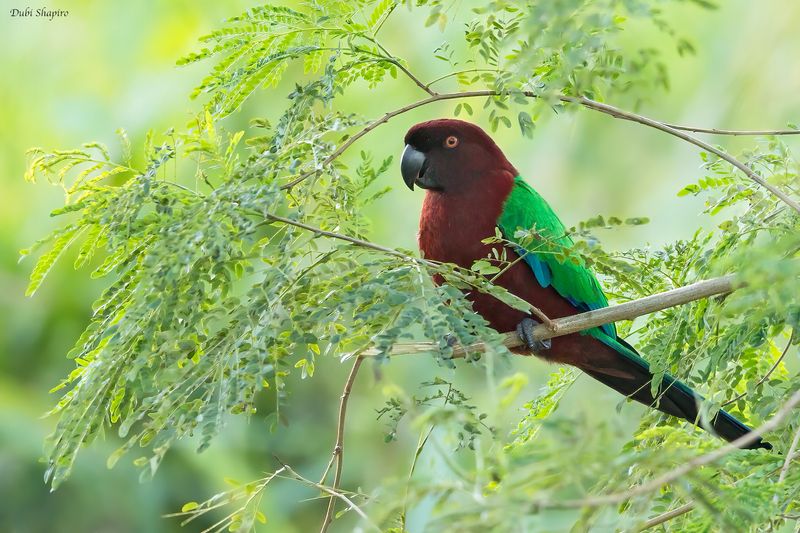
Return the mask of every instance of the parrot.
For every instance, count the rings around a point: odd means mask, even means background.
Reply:
[[[585,264],[560,259],[553,253],[546,253],[548,246],[570,247],[573,243],[563,224],[545,199],[525,181],[489,135],[477,125],[457,119],[437,119],[413,125],[405,135],[400,170],[405,184],[413,191],[415,186],[425,190],[417,238],[421,254],[427,260],[453,264],[469,269],[476,261],[493,256],[491,238],[501,233],[509,266],[493,282],[542,311],[550,320],[605,307],[608,301],[596,276]],[[651,386],[653,375],[646,360],[618,334],[613,323],[542,341],[536,340],[531,332],[538,323],[533,315],[512,307],[483,292],[471,290],[466,295],[476,313],[480,315],[498,332],[516,332],[524,343],[525,350],[554,363],[571,365],[625,396],[670,415],[684,419],[702,428],[698,414],[702,397],[683,382],[665,373],[655,394]],[[712,431],[729,442],[751,432],[750,428],[725,411],[720,409],[711,422]],[[523,247],[517,237],[520,230],[529,230],[535,241]],[[771,445],[759,438],[745,447],[771,449]],[[440,276],[434,276],[434,283],[444,283]]]

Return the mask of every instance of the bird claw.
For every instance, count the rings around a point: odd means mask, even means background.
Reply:
[[[445,335],[444,334],[444,339],[446,347],[453,347],[458,343],[458,339],[457,338],[454,334],[449,333]]]
[[[533,333],[534,327],[540,324],[530,317],[526,317],[516,326],[516,331],[521,340],[524,342],[527,348],[534,352],[540,352],[548,350],[552,347],[552,343],[551,339],[539,340],[535,339]]]

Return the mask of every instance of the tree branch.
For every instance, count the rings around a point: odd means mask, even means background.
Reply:
[[[775,136],[796,135],[800,135],[800,130],[792,129],[768,130],[732,130],[712,128],[704,128],[679,125],[668,123],[663,123],[664,125],[677,130],[688,131],[696,133],[731,136]]]
[[[325,236],[333,239],[342,240],[363,248],[372,250],[396,257],[406,261],[432,269],[439,272],[450,268],[445,264],[412,256],[395,249],[343,234],[329,231],[298,221],[272,214],[252,213],[264,217],[269,221],[279,222],[306,230],[315,234]],[[463,282],[472,286],[478,290],[484,292],[482,286],[465,274],[466,269],[457,268],[448,272]],[[549,328],[553,321],[541,310],[535,306],[529,304],[529,311]]]
[[[428,266],[439,266],[430,261],[412,256],[395,249],[387,247],[361,239],[343,234],[329,231],[301,222],[269,213],[264,215],[267,220],[278,222],[306,230],[318,235],[348,242],[357,246],[376,251],[399,258]]]
[[[372,528],[380,533],[381,529],[376,525],[370,521],[368,515],[357,505],[353,501],[340,491],[324,485],[320,483],[316,483],[304,477],[298,473],[289,466],[276,457],[276,459],[290,475],[290,479],[294,479],[328,494],[333,498],[337,498],[341,500],[351,509],[358,514],[361,519]]]
[[[764,383],[777,368],[784,359],[792,345],[795,333],[793,328],[789,339],[784,349],[779,357],[762,378],[760,378],[753,388],[757,387]],[[744,392],[729,400],[722,404],[721,407],[725,407],[728,405],[733,403],[746,396],[748,392]]]
[[[731,275],[702,281],[689,285],[620,304],[552,320],[550,328],[541,323],[533,328],[533,337],[537,340],[543,340],[578,332],[622,320],[629,320],[647,314],[712,296],[730,293],[737,288],[734,276]],[[425,342],[423,343],[398,343],[393,348],[389,355],[406,355],[438,351],[438,344]],[[463,358],[469,353],[486,351],[487,344],[482,342],[466,346],[456,346],[453,350],[452,358]],[[521,347],[524,343],[515,332],[504,333],[502,344],[509,348]],[[377,352],[370,350],[363,353],[367,356],[374,356]]]
[[[781,469],[778,482],[782,483],[788,473],[789,467],[792,461],[796,458],[797,454],[796,451],[800,442],[800,429],[799,427],[794,436],[788,452],[787,452],[785,461]]]
[[[621,119],[641,124],[667,133],[716,155],[744,173],[749,178],[769,191],[800,214],[800,204],[778,188],[769,183],[748,166],[725,152],[703,141],[684,132],[683,130],[693,131],[698,128],[682,127],[678,129],[664,123],[596,101],[583,97],[560,95],[557,99],[566,103],[576,103],[584,107]],[[382,117],[371,122],[347,140],[332,153],[315,169],[305,172],[281,187],[283,190],[292,188],[330,164],[359,139],[377,127],[387,122],[392,118],[417,108],[436,102],[463,98],[508,96],[512,94],[520,94],[529,98],[540,98],[536,93],[529,91],[522,91],[518,93],[489,90],[463,91],[462,92],[434,94],[427,98],[388,112]]]
[[[594,101],[584,97],[561,97],[561,101],[572,101],[591,109],[599,111],[614,117],[642,124],[670,134],[716,155],[741,171],[752,180],[769,191],[800,214],[800,205],[785,193],[765,180],[748,166],[721,150],[699,139],[667,125],[640,115],[628,112],[607,104]]]
[[[319,533],[326,533],[334,515],[336,499],[334,497],[340,486],[343,467],[344,436],[347,406],[351,391],[364,357],[360,354],[356,358],[346,381],[340,399],[337,427],[337,435],[331,459],[318,485],[322,485],[332,465],[335,460],[336,465],[333,484],[328,494],[331,494],[321,528]]]
[[[688,502],[688,503],[659,515],[645,522],[638,531],[641,532],[661,524],[691,511],[696,507],[695,502]]]
[[[687,513],[695,509],[696,503],[691,501],[679,507],[656,516],[645,522],[638,531],[644,531]],[[755,388],[765,382],[769,377],[777,368],[785,357],[792,344],[795,332],[793,329],[788,342],[780,356],[761,379],[756,383]],[[779,482],[782,482],[788,470],[788,466],[800,439],[800,430],[798,430],[791,445],[779,477]],[[722,404],[722,408],[746,396],[747,393],[742,393]]]
[[[655,491],[700,467],[717,461],[729,454],[753,443],[764,434],[777,428],[783,421],[800,402],[800,391],[796,391],[783,405],[773,417],[761,426],[725,445],[709,453],[695,457],[672,470],[645,483],[621,492],[589,497],[583,499],[554,501],[550,500],[541,500],[533,502],[532,506],[537,509],[548,508],[581,508],[617,504],[648,493]]]

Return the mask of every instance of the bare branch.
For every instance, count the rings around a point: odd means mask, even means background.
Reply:
[[[382,117],[371,122],[347,140],[319,164],[317,168],[303,173],[296,178],[281,187],[282,190],[291,189],[309,177],[320,171],[344,153],[351,145],[377,127],[387,122],[392,118],[422,106],[435,102],[446,100],[478,96],[491,96],[495,91],[474,91],[482,94],[459,93],[437,94],[428,98],[414,102],[398,109],[387,113]]]
[[[795,333],[793,328],[788,341],[784,349],[781,354],[775,362],[762,378],[758,381],[754,387],[755,388],[759,386],[765,382],[777,368],[781,363],[787,354],[792,345]],[[729,400],[722,404],[721,407],[724,407],[737,401],[747,395],[746,391]]]
[[[749,178],[769,191],[796,211],[800,213],[800,204],[778,188],[769,183],[748,166],[725,152],[684,132],[692,128],[678,129],[664,123],[596,101],[583,97],[561,95],[557,98],[564,103],[576,103],[584,107],[621,119],[634,122],[654,128],[674,136],[716,155],[744,173]],[[377,127],[394,117],[420,107],[436,102],[455,99],[481,97],[496,97],[507,96],[514,93],[491,90],[478,90],[453,93],[434,94],[428,98],[412,103],[390,112],[372,122],[348,139],[324,160],[317,168],[303,173],[283,186],[282,189],[290,189],[330,164],[359,139]],[[522,91],[517,93],[529,98],[539,98],[536,93],[529,91]]]
[[[334,497],[338,491],[341,481],[343,466],[344,436],[347,406],[351,391],[364,357],[359,354],[355,360],[344,386],[340,401],[338,417],[336,441],[333,450],[331,459],[321,480],[320,485],[323,483],[335,459],[336,465],[334,479],[326,512],[320,531],[320,533],[325,533],[333,519],[336,499]]]
[[[727,455],[755,442],[764,434],[777,428],[800,402],[800,391],[796,391],[784,404],[772,418],[761,426],[725,445],[709,453],[695,457],[672,470],[645,483],[621,492],[589,497],[581,499],[556,501],[550,500],[541,500],[532,502],[531,506],[537,509],[546,508],[575,508],[596,507],[617,504],[660,489],[700,467],[718,461]]]
[[[689,502],[675,509],[668,511],[653,518],[644,523],[638,531],[644,531],[687,513],[693,510],[696,506],[695,502]]]
[[[387,247],[368,241],[340,233],[329,231],[298,221],[268,213],[264,217],[269,221],[278,222],[300,228],[318,235],[347,242],[363,248],[372,250],[396,257],[414,264],[424,266],[440,273],[445,271],[467,284],[482,292],[486,292],[482,284],[476,283],[476,279],[483,279],[470,276],[466,269],[457,268],[451,269],[451,265],[412,256],[395,249]],[[545,326],[550,327],[552,321],[542,310],[528,303],[530,312],[540,319]]]
[[[799,427],[795,434],[791,444],[785,460],[780,473],[778,482],[782,483],[788,473],[789,467],[791,463],[796,457],[798,455],[796,452],[797,448],[800,443],[800,429]]]
[[[689,285],[624,303],[552,320],[551,327],[541,324],[533,328],[533,337],[537,340],[542,340],[578,332],[621,320],[629,320],[647,314],[712,296],[732,292],[736,287],[734,277],[731,275],[702,281]],[[438,344],[426,342],[424,343],[398,343],[393,348],[389,355],[406,355],[438,351]],[[469,353],[486,351],[487,343],[476,343],[465,347],[461,346],[454,347],[452,358],[463,358]],[[502,344],[509,348],[522,347],[523,342],[514,331],[504,334]],[[366,351],[364,355],[375,356],[375,351]]]
[[[712,128],[705,128],[679,125],[668,123],[663,123],[669,127],[678,130],[717,135],[734,136],[775,136],[796,135],[800,134],[800,130],[794,129],[766,130],[732,130]]]
[[[800,205],[785,193],[765,180],[748,166],[721,150],[699,139],[667,125],[640,115],[625,111],[610,105],[594,101],[584,97],[561,97],[561,101],[568,101],[578,103],[585,107],[599,111],[614,117],[642,124],[670,134],[716,155],[741,171],[752,180],[769,191],[796,211],[800,213]]]
[[[276,458],[276,459],[289,474],[294,479],[328,494],[333,498],[337,498],[341,500],[370,526],[379,532],[382,530],[368,519],[367,514],[346,495],[339,491],[323,484],[314,482],[304,477],[298,473],[288,465]]]
[[[398,250],[353,237],[343,234],[329,231],[298,221],[268,213],[265,217],[270,221],[274,221],[293,226],[309,231],[315,234],[349,242],[358,246],[376,251],[416,263],[422,264],[428,266],[437,266],[435,263],[406,254]]]

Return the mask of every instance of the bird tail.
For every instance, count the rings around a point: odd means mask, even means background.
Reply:
[[[652,374],[646,361],[639,356],[635,349],[622,339],[618,338],[613,340],[602,340],[619,355],[613,372],[607,372],[600,368],[582,368],[585,372],[600,382],[637,401],[671,415],[685,419],[701,428],[698,407],[703,400],[701,396],[685,384],[669,375],[665,375],[654,398],[651,388]],[[721,409],[713,419],[711,423],[713,431],[718,435],[728,441],[733,441],[753,430],[725,411]],[[745,447],[749,449],[772,449],[772,445],[763,441],[760,437]]]

